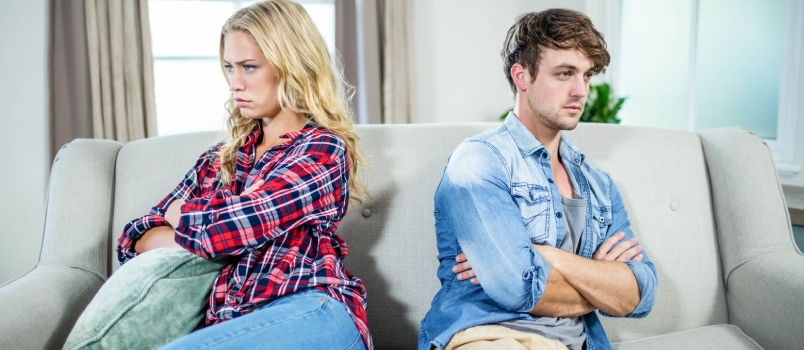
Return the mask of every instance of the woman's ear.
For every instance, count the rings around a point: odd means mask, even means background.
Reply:
[[[518,91],[527,91],[528,86],[532,83],[532,79],[526,68],[519,63],[515,63],[511,68],[511,72],[510,73],[513,81]]]

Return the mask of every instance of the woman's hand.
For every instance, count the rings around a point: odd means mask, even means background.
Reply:
[[[165,214],[165,219],[173,228],[177,227],[180,221],[181,213],[181,206],[187,202],[181,199],[175,199],[170,205],[167,210]]]
[[[241,196],[245,196],[250,194],[256,190],[265,183],[265,181],[261,179],[256,181],[242,193],[241,192]]]

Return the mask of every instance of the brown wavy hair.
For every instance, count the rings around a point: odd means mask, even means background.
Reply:
[[[544,11],[531,13],[520,16],[508,32],[500,54],[504,64],[504,73],[515,95],[517,91],[511,76],[511,68],[516,63],[523,65],[534,79],[538,72],[542,49],[546,48],[558,50],[578,49],[593,61],[593,74],[603,73],[610,62],[610,58],[603,35],[595,29],[589,17],[579,12],[565,9],[550,9]]]
[[[230,17],[222,27],[220,39],[220,64],[225,77],[229,79],[223,58],[225,36],[234,31],[243,31],[251,35],[272,67],[278,79],[277,99],[281,108],[290,110],[304,116],[314,124],[332,132],[344,140],[349,162],[349,176],[350,198],[360,202],[368,193],[357,174],[358,167],[367,165],[359,149],[360,140],[353,129],[354,119],[348,103],[353,89],[343,77],[343,71],[338,61],[332,59],[324,41],[308,14],[301,5],[291,1],[281,0],[270,0],[260,2],[240,10]],[[231,137],[224,145],[218,154],[221,158],[221,184],[228,184],[235,171],[236,154],[238,149],[253,130],[261,125],[259,120],[244,118],[230,95],[227,105],[228,115],[227,124]]]

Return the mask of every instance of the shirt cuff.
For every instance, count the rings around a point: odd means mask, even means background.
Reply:
[[[629,318],[639,318],[646,317],[650,312],[654,304],[657,288],[657,277],[654,266],[652,262],[639,262],[630,260],[625,262],[633,272],[639,287],[641,296],[640,301],[632,313],[626,316]],[[611,316],[602,312],[601,313],[607,316]]]
[[[532,266],[523,272],[523,279],[531,282],[531,289],[530,294],[531,296],[523,306],[517,310],[517,312],[526,313],[530,312],[537,304],[545,291],[547,280],[550,273],[550,265],[544,262],[543,258],[539,254],[534,254],[532,260]]]

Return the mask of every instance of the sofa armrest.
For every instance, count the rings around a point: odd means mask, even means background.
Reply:
[[[80,269],[57,265],[40,265],[25,275],[5,285],[0,288],[0,306],[3,316],[0,320],[0,349],[60,349],[64,343],[78,317],[104,282],[97,274]]]
[[[108,275],[111,218],[113,202],[116,158],[122,146],[118,141],[77,139],[63,147],[58,153],[52,165],[47,196],[42,248],[38,265],[62,265],[92,272],[105,279]]]
[[[804,256],[796,252],[775,253],[759,256],[737,267],[729,277],[727,294],[731,321],[766,349],[799,349],[804,343],[804,274]]]

